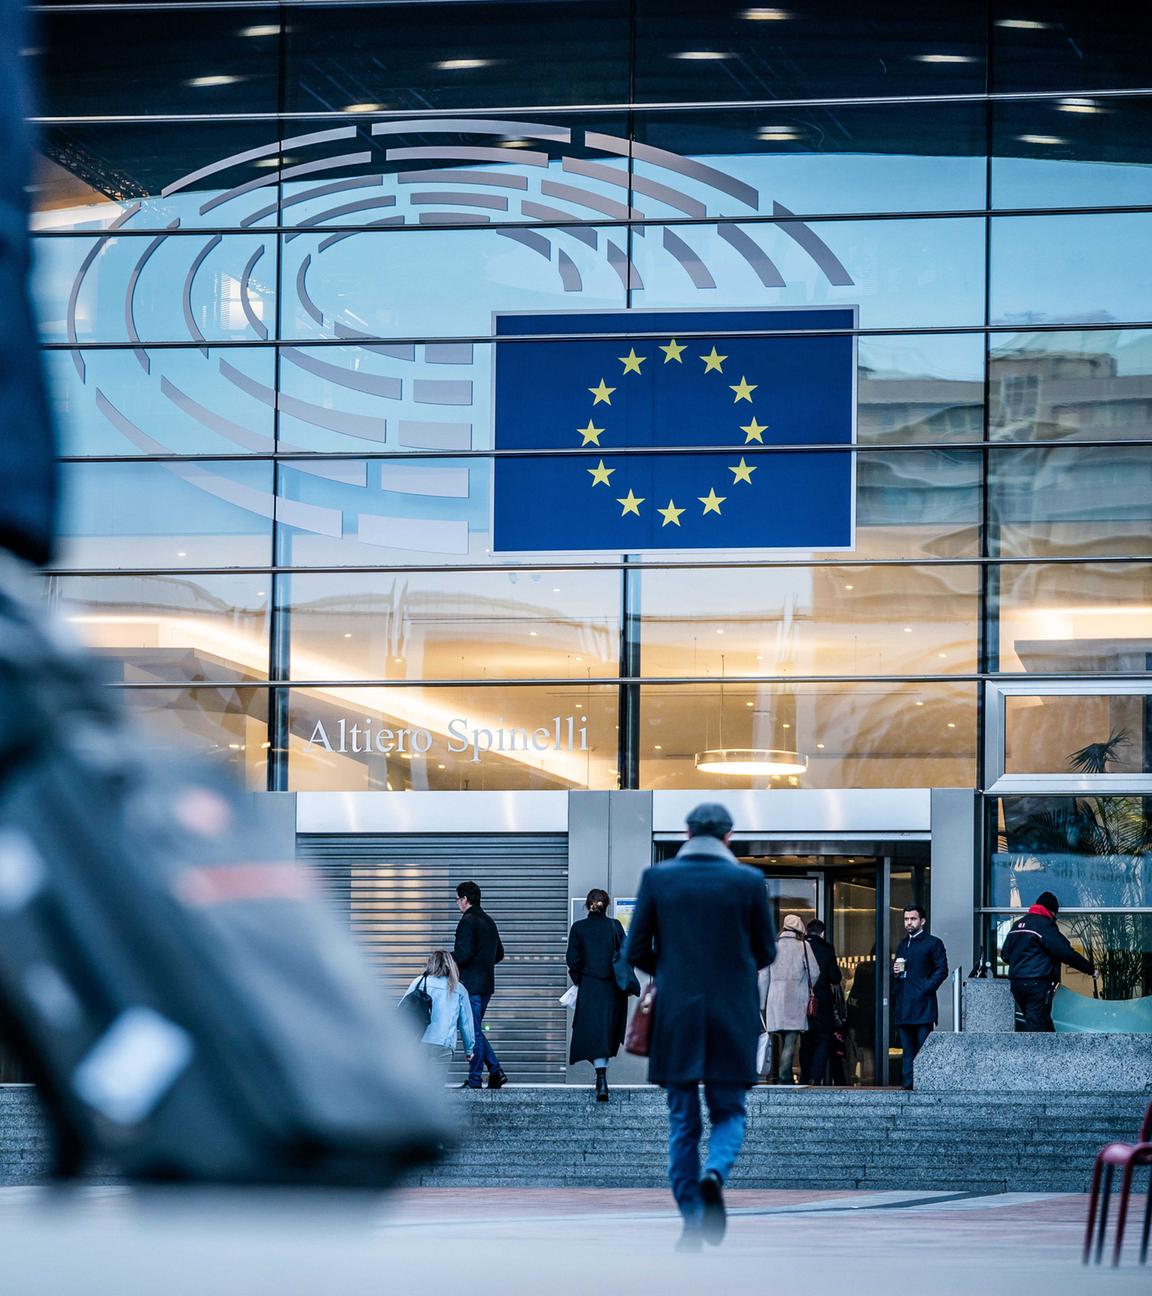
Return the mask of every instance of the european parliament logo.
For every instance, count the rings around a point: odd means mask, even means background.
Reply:
[[[587,454],[498,455],[494,462],[493,551],[627,552],[726,549],[849,549],[854,541],[854,456],[850,449],[764,451],[768,446],[852,446],[855,426],[855,311],[851,308],[797,310],[508,315],[497,318],[496,336],[526,339],[496,346],[495,447],[499,452],[587,450]],[[620,342],[621,333],[657,335]]]

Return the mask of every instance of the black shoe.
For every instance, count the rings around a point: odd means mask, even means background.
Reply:
[[[597,1068],[596,1072],[595,1093],[596,1101],[605,1103],[609,1101],[609,1094],[605,1068]]]
[[[482,1088],[482,1084],[473,1084],[467,1081],[457,1086],[461,1089],[472,1090],[478,1090]]]
[[[504,1072],[502,1070],[490,1073],[487,1086],[490,1090],[502,1088],[507,1082],[508,1078]]]
[[[703,1243],[703,1234],[699,1227],[690,1227],[686,1225],[675,1245],[675,1251],[680,1253],[693,1252],[701,1252]]]
[[[723,1185],[720,1175],[714,1170],[708,1170],[699,1181],[699,1190],[703,1206],[701,1228],[704,1239],[711,1245],[719,1245],[723,1240],[726,1229],[726,1213],[723,1195]]]

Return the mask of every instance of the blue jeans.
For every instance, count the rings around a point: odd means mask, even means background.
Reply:
[[[468,1083],[471,1087],[481,1088],[484,1067],[486,1064],[490,1073],[500,1072],[502,1067],[482,1029],[482,1022],[492,995],[469,995],[476,1041],[476,1048],[469,1062]]]
[[[701,1212],[699,1181],[701,1175],[699,1144],[703,1132],[698,1085],[668,1086],[666,1091],[669,1114],[669,1179],[673,1194],[686,1225],[697,1225]],[[746,1088],[705,1082],[704,1092],[712,1125],[705,1170],[715,1170],[725,1184],[743,1144],[745,1130]]]

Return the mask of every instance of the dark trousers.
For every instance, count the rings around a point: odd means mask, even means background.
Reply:
[[[914,1070],[914,1060],[933,1028],[933,1023],[923,1023],[921,1024],[902,1024],[897,1027],[903,1053],[903,1087],[910,1090],[913,1086]]]
[[[801,1083],[806,1084],[823,1085],[828,1083],[828,1067],[830,1059],[833,1039],[831,1031],[822,1030],[810,1024],[809,1030],[802,1034],[800,1044],[800,1069]]]
[[[1017,1011],[1013,1028],[1018,1032],[1052,1033],[1055,1029],[1051,1012],[1052,1002],[1055,988],[1049,980],[1037,978],[1011,979],[1011,988]]]
[[[503,1070],[482,1028],[482,1022],[492,995],[469,995],[476,1041],[476,1048],[469,1062],[468,1085],[477,1088],[481,1087],[484,1067],[487,1066],[490,1073],[497,1073]]]

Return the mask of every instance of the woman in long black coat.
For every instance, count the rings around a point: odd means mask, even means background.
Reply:
[[[624,1038],[627,1018],[627,995],[618,987],[613,966],[614,958],[624,943],[625,935],[622,924],[606,915],[609,898],[605,890],[592,889],[584,904],[589,916],[572,924],[565,959],[572,980],[578,988],[569,1058],[570,1063],[590,1061],[596,1069],[596,1101],[608,1102],[606,1072],[609,1059],[615,1056]]]

